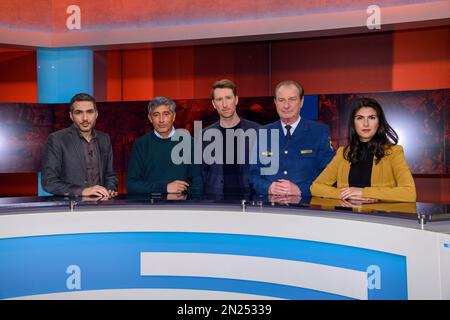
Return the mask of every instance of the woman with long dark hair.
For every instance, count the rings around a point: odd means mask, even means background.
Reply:
[[[348,145],[339,148],[334,158],[313,183],[310,188],[312,195],[329,198],[369,201],[381,200],[390,201],[415,202],[416,198],[415,184],[405,158],[403,148],[398,144],[398,135],[387,121],[380,105],[376,100],[369,98],[359,98],[353,102],[353,106],[349,121]]]

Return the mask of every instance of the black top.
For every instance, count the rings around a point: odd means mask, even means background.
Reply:
[[[373,162],[373,153],[370,152],[368,148],[368,143],[361,143],[361,154],[359,162],[355,163],[356,164],[351,164],[349,175],[349,187],[357,187],[362,188],[371,186],[371,177]]]
[[[237,125],[231,128],[224,128],[220,126],[219,127],[223,137],[223,188],[223,194],[238,194],[244,192],[240,177],[240,166],[237,161],[238,160],[237,153],[237,142],[235,136],[234,141],[227,140],[226,130],[234,131],[242,127],[239,122]],[[227,163],[226,159],[228,150],[230,153],[233,147],[234,156],[232,164]]]

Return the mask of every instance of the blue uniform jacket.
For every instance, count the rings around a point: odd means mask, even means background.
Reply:
[[[202,167],[202,173],[205,193],[212,194],[222,194],[223,192],[224,179],[223,178],[223,164],[214,164],[208,165],[203,162]],[[244,193],[251,193],[248,160],[246,160],[246,164],[240,165],[240,175],[241,179],[240,183],[244,189]],[[258,123],[244,119],[245,118],[240,117],[240,123],[241,129],[245,130],[252,128],[256,130],[261,126]],[[245,158],[248,159],[249,157],[249,152],[252,148],[246,140],[245,151]],[[216,128],[214,129],[219,129],[220,122],[218,121],[203,130],[204,132],[209,129]],[[211,142],[203,142],[203,151],[206,146]]]
[[[300,189],[303,197],[310,197],[310,185],[328,164],[335,154],[330,141],[328,126],[309,120],[301,119],[290,140],[285,136],[281,126],[281,120],[261,127],[260,129],[267,129],[267,148],[262,150],[260,144],[255,146],[257,158],[250,166],[251,184],[257,194],[267,195],[271,183],[279,179],[284,179],[289,180],[297,185]],[[261,167],[270,167],[270,164],[261,164],[268,162],[270,156],[274,162],[276,149],[271,146],[270,129],[277,129],[279,133],[279,150],[278,154],[279,158],[279,165],[278,170],[275,174],[267,175],[261,175]],[[258,140],[261,138],[260,133]]]

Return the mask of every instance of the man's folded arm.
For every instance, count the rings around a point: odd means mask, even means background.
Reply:
[[[253,189],[257,194],[262,195],[267,195],[270,187],[271,183],[269,180],[264,178],[265,177],[261,175],[261,166],[258,162],[257,164],[251,164],[250,167],[250,182]]]
[[[60,178],[62,169],[61,167],[62,163],[60,147],[56,141],[54,136],[50,135],[46,146],[44,150],[44,154],[42,164],[42,186],[44,190],[50,193],[57,195],[81,195],[83,188],[82,186],[72,184],[65,182]]]
[[[109,190],[117,191],[118,179],[117,174],[114,169],[113,164],[113,152],[111,142],[109,136],[110,135],[107,135],[108,147],[108,153],[106,166],[105,179],[105,187],[108,191]]]
[[[144,170],[143,165],[143,160],[141,156],[141,152],[138,145],[135,143],[133,146],[128,166],[126,182],[127,193],[132,194],[164,193],[167,192],[167,183],[159,181],[149,181],[145,178],[143,174]]]

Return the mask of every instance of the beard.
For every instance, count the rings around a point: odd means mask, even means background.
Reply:
[[[88,122],[76,123],[75,121],[75,126],[82,132],[87,132],[92,131],[94,127],[96,122],[94,121],[92,122]],[[89,124],[89,126],[83,126],[83,124]]]

